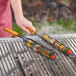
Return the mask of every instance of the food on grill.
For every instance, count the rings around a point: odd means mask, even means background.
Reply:
[[[19,37],[23,39],[24,40],[27,47],[31,48],[37,52],[41,54],[42,54],[48,58],[55,59],[54,52],[48,51],[50,50],[45,50],[45,49],[41,47],[43,46],[38,45],[40,44],[35,43],[32,41],[28,39],[28,40],[23,36],[19,36]],[[4,28],[4,30],[10,33],[15,36],[18,36],[18,34],[19,33],[15,33],[17,32],[11,30],[7,28]]]
[[[27,40],[26,42],[26,46],[29,47],[38,53],[42,54],[48,58],[55,59],[54,52],[44,49],[43,47],[38,44],[37,44],[30,40]]]
[[[14,36],[18,36],[19,34],[16,32],[7,28],[4,28],[4,30],[10,33]]]
[[[55,47],[64,53],[68,55],[72,55],[70,54],[72,53],[70,49],[58,41],[48,35],[44,33],[43,35],[42,33],[42,38],[47,42],[51,44],[51,45]]]

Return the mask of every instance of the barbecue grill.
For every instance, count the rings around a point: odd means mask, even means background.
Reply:
[[[25,37],[30,38],[36,41],[44,46],[45,46],[49,49],[54,50],[56,54],[56,59],[54,60],[48,59],[42,55],[39,55],[41,54],[35,52],[29,48],[26,47],[24,41],[21,39],[17,37],[18,38],[0,38],[0,76],[76,76],[76,47],[75,49],[76,45],[76,34],[66,34],[60,35],[61,34],[57,35],[49,35],[53,37],[71,49],[73,53],[72,56],[68,57],[67,56],[63,54],[59,51],[53,47],[52,47],[40,38],[36,36],[27,36]]]

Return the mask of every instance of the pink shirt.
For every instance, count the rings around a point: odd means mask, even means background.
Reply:
[[[10,35],[9,33],[4,31],[3,28],[6,27],[10,29],[12,29],[12,21],[11,12],[9,0],[0,0],[0,37],[11,37],[11,33]]]

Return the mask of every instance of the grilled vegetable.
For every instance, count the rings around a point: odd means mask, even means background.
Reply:
[[[30,40],[27,40],[26,42],[26,46],[30,48],[36,52],[42,54],[48,58],[53,59],[55,59],[54,52],[44,49],[43,47],[38,44],[37,44]]]
[[[42,37],[41,35],[42,39],[43,39],[50,44],[58,49],[64,53],[68,55],[72,55],[70,54],[72,53],[70,49],[58,41],[48,35],[44,33],[43,35],[42,33]]]

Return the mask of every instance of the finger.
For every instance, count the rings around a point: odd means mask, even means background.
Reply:
[[[31,24],[27,26],[29,27],[29,28],[35,32],[36,31],[35,27]]]
[[[33,26],[31,21],[30,23],[30,21],[26,19],[27,23],[25,21],[25,28],[26,26],[30,28],[30,29],[35,31],[36,30],[34,26]]]
[[[27,28],[26,28],[22,25],[18,27],[22,28],[21,29],[29,34],[31,34]]]

